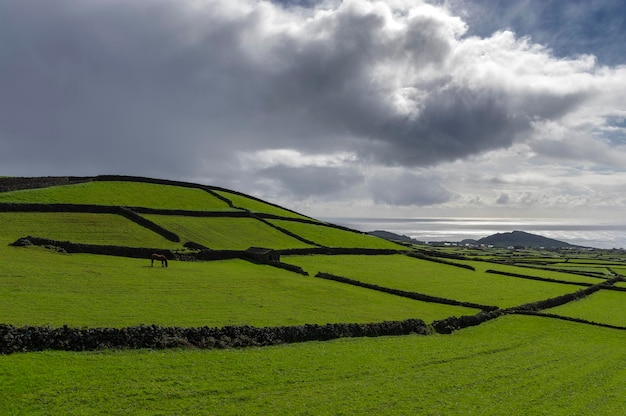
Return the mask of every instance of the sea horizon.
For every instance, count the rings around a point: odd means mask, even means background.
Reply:
[[[626,222],[604,220],[580,219],[532,218],[477,218],[455,217],[425,218],[406,218],[328,217],[319,219],[364,232],[381,230],[403,235],[425,242],[459,242],[466,239],[473,239],[477,240],[494,234],[515,231],[524,231],[576,245],[605,249],[622,248],[626,247]]]

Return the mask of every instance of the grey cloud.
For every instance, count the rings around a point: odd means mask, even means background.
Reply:
[[[408,173],[403,173],[398,175],[386,175],[382,174],[371,180],[369,184],[370,191],[375,202],[392,205],[407,206],[413,205],[418,206],[436,205],[450,201],[453,197],[452,193],[447,190],[438,183],[436,179],[425,175],[420,175]]]
[[[357,1],[329,6],[326,12],[294,10],[265,2],[233,0],[131,2],[127,1],[35,0],[0,3],[0,165],[7,174],[30,174],[36,168],[55,174],[125,173],[180,177],[219,177],[224,166],[234,165],[236,152],[286,148],[308,153],[344,151],[360,154],[362,163],[414,166],[430,165],[508,146],[532,130],[531,120],[560,117],[584,101],[585,93],[565,94],[538,88],[526,93],[511,90],[509,84],[494,79],[491,85],[460,77],[457,70],[466,63],[451,60],[466,28],[461,20],[432,7],[411,15],[391,11],[386,4]],[[278,166],[258,172],[297,196],[330,193],[351,187],[362,179],[356,171],[311,167],[297,168]],[[378,200],[406,204],[439,203],[450,196],[436,185],[417,184],[399,197],[386,194],[381,186],[376,187]]]
[[[497,197],[496,203],[501,205],[505,205],[509,203],[510,199],[509,195],[506,193],[502,192],[498,198]]]
[[[281,165],[264,169],[258,172],[261,177],[268,178],[278,183],[278,186],[282,189],[282,193],[301,198],[313,196],[321,197],[340,194],[344,193],[349,194],[352,188],[359,186],[363,182],[364,176],[356,170],[346,167],[320,167],[316,166],[294,167]]]

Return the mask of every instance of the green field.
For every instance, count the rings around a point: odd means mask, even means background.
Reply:
[[[0,355],[0,414],[151,415],[371,415],[626,415],[626,331],[545,317],[508,314],[446,335],[435,334],[433,324],[429,335],[359,338],[233,349],[109,350],[82,352],[46,351]],[[485,273],[488,269],[572,282],[597,284],[605,279],[512,265],[512,260],[532,266],[570,268],[626,274],[624,253],[560,253],[529,250],[512,257],[509,251],[420,246],[444,254],[457,253],[499,261],[453,260],[473,266],[476,271],[403,255],[281,255],[281,261],[303,267],[310,276],[244,260],[193,261],[193,250],[182,247],[189,240],[213,249],[244,250],[253,245],[277,249],[313,247],[255,218],[202,217],[140,214],[182,238],[176,244],[124,217],[112,214],[1,212],[0,217],[0,324],[87,328],[151,325],[186,327],[248,325],[258,327],[337,323],[363,323],[420,319],[429,324],[451,316],[476,315],[478,309],[418,301],[365,288],[313,277],[321,271],[384,287],[503,308],[539,301],[580,290],[579,286]],[[69,203],[205,211],[233,211],[225,202],[203,190],[147,183],[105,181],[1,193],[0,202]],[[78,243],[170,249],[177,257],[166,268],[149,266],[151,260],[91,254],[65,254],[42,247],[11,247],[13,240],[29,235]],[[542,312],[625,327],[624,292],[599,290],[588,297]],[[381,239],[320,225],[273,219],[270,223],[321,245],[344,248],[404,248]],[[218,191],[241,209],[293,218],[305,216],[235,193]],[[11,342],[0,331],[0,347]]]
[[[605,290],[601,290],[586,298],[557,307],[545,310],[545,312],[557,314],[563,316],[578,318],[600,323],[624,327],[626,327],[626,293]]]
[[[311,274],[321,271],[376,285],[467,302],[497,306],[503,308],[512,307],[539,300],[550,298],[577,291],[576,287],[562,284],[541,282],[493,274],[472,271],[456,267],[413,258],[403,255],[383,256],[290,256],[285,258],[286,262],[301,266]]]
[[[297,248],[309,248],[313,246],[296,239],[254,218],[230,218],[194,217],[163,215],[144,215],[144,217],[179,235],[182,241],[193,241],[214,250],[244,250],[252,246],[268,247],[276,249]]]
[[[311,323],[374,322],[419,318],[429,322],[452,315],[477,313],[471,309],[415,301],[365,289],[300,275],[268,266],[255,264],[241,260],[230,260],[207,262],[171,262],[170,268],[150,267],[150,260],[81,254],[64,255],[40,248],[20,248],[0,247],[0,255],[7,260],[0,274],[0,310],[1,322],[15,325],[90,326],[98,327],[109,326],[121,327],[143,324],[157,324],[165,326],[215,326],[236,325],[277,326]]]
[[[327,247],[350,247],[401,250],[405,250],[405,247],[383,239],[368,235],[319,225],[283,220],[269,220],[270,223],[287,230],[306,239]]]
[[[167,249],[182,248],[182,244],[169,241],[160,235],[141,226],[119,215],[111,214],[69,213],[46,213],[0,212],[0,219],[1,239],[5,240],[7,244],[16,240],[21,237],[32,236],[61,241],[70,241],[75,243],[137,247],[165,248]]]
[[[49,352],[0,356],[0,414],[54,414],[125,415],[129,414],[242,415],[400,415],[622,415],[626,413],[626,348],[626,332],[536,317],[507,316],[448,336],[415,336],[350,339],[238,350],[214,350],[118,351],[87,353]]]
[[[292,218],[304,218],[309,219],[308,217],[261,201],[253,199],[237,194],[225,191],[215,191],[215,192],[231,201],[235,207],[248,210],[255,213],[263,213]]]
[[[602,282],[604,279],[596,277],[592,277],[570,273],[546,270],[530,267],[524,267],[481,261],[457,261],[460,263],[470,265],[478,272],[484,272],[488,270],[493,270],[501,272],[537,277],[570,282],[596,284]],[[611,277],[607,275],[606,278]]]
[[[123,181],[113,182],[90,182],[72,185],[57,186],[53,187],[0,193],[0,202],[89,204],[113,206],[145,207],[163,209],[174,209],[208,211],[228,211],[232,210],[227,203],[203,190],[167,185]]]

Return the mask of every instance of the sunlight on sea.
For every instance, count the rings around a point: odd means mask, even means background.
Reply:
[[[428,242],[443,241],[457,242],[467,239],[479,239],[494,234],[515,231],[523,231],[531,233],[577,245],[607,249],[626,247],[626,223],[595,222],[588,219],[575,220],[569,219],[488,218],[331,218],[323,218],[323,220],[334,223],[364,232],[378,230],[382,230],[408,236],[417,240]]]

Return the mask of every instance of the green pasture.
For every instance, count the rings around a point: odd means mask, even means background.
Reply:
[[[0,244],[8,244],[22,237],[33,236],[61,241],[70,241],[75,243],[124,246],[133,247],[167,248],[169,249],[182,248],[182,244],[169,241],[160,235],[122,216],[113,214],[71,213],[42,213],[4,212],[0,215]]]
[[[400,254],[383,256],[285,256],[283,261],[301,266],[313,275],[319,272],[326,272],[376,285],[451,299],[505,308],[554,297],[577,291],[577,287],[563,284],[536,281],[469,270],[453,266],[413,258]]]
[[[563,316],[583,319],[595,322],[617,326],[626,327],[626,293],[606,290],[601,290],[582,299],[553,308],[544,310],[547,313],[551,313]]]
[[[476,261],[453,261],[463,264],[471,265],[478,272],[484,272],[487,270],[492,270],[536,277],[580,283],[588,283],[595,284],[600,283],[606,279],[581,275],[573,273],[555,271],[532,267],[526,267],[496,263]],[[611,277],[607,275],[606,278]]]
[[[205,211],[228,211],[232,210],[227,203],[203,190],[169,185],[120,181],[96,181],[78,184],[0,193],[0,202],[39,203],[58,203],[140,207]]]
[[[38,247],[20,248],[0,246],[0,257],[4,260],[0,275],[0,322],[16,325],[61,325],[98,327],[107,326],[119,327],[143,324],[157,324],[165,326],[214,326],[237,325],[270,326],[357,322],[373,322],[419,318],[428,322],[454,315],[476,313],[471,309],[420,302],[352,286],[301,275],[264,265],[258,265],[242,260],[231,260],[207,262],[181,262],[171,261],[168,268],[150,267],[150,260],[81,254],[63,255]]]
[[[313,247],[270,226],[259,220],[252,218],[193,217],[187,216],[157,215],[144,215],[144,217],[177,234],[181,237],[181,241],[193,241],[214,250],[244,250],[252,246],[257,246],[277,249],[296,248],[308,248]]]
[[[215,192],[231,201],[235,207],[248,210],[255,213],[262,213],[271,214],[283,217],[294,218],[303,218],[310,219],[310,218],[283,208],[261,201],[249,198],[245,196],[225,191],[215,191]]]
[[[406,247],[378,237],[368,235],[320,225],[284,220],[269,220],[270,223],[287,230],[308,240],[326,247],[368,248],[379,249],[385,249],[406,250]]]
[[[0,413],[37,415],[60,414],[90,415],[165,414],[203,415],[492,415],[615,415],[626,415],[626,332],[537,317],[505,316],[476,327],[471,327],[449,336],[411,336],[349,339],[234,350],[151,350],[74,353],[68,352],[45,352],[0,356]]]

